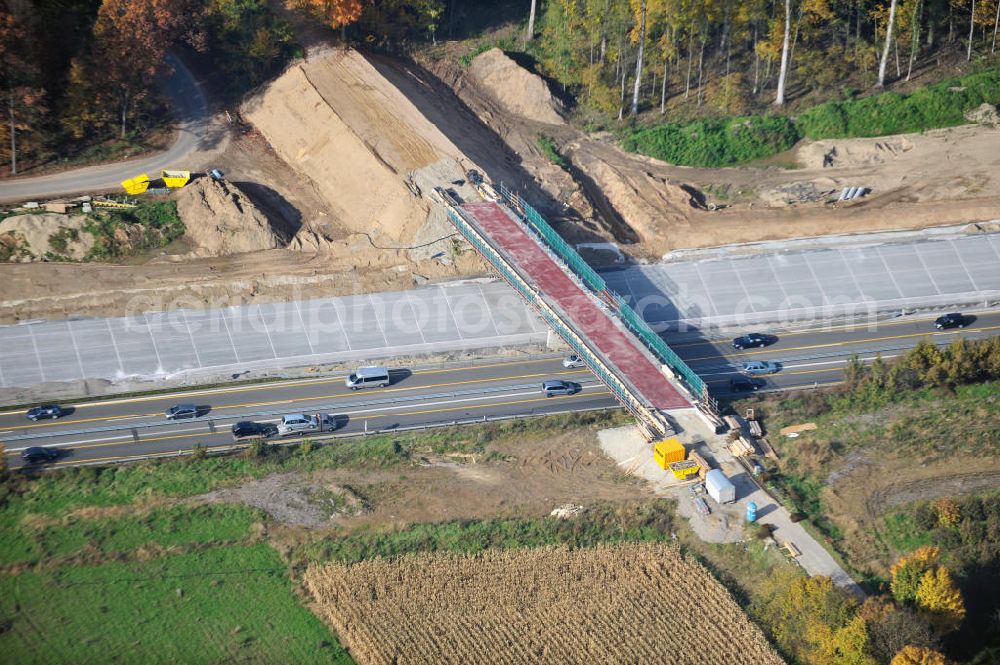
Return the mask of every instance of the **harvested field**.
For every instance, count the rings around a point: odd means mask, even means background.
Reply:
[[[750,622],[720,583],[698,564],[683,558],[676,547],[664,544],[626,544],[583,549],[549,548],[520,551],[489,550],[478,555],[425,554],[393,560],[377,559],[350,565],[333,564],[309,568],[303,579],[316,600],[315,610],[328,622],[359,663],[473,662],[512,663],[626,662],[635,663],[782,663],[757,627]]]

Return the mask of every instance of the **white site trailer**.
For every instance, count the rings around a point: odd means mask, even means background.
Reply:
[[[736,501],[736,489],[733,483],[718,469],[714,469],[707,472],[705,479],[705,487],[710,497],[720,504],[731,503]]]

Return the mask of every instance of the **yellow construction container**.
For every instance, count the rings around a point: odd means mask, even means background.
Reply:
[[[143,173],[133,178],[126,180],[121,183],[126,192],[133,195],[144,193],[148,189],[150,180],[147,174]]]
[[[180,188],[185,186],[190,180],[190,171],[161,170],[161,174],[164,182],[168,188]]]
[[[661,468],[667,469],[670,463],[682,461],[686,458],[686,451],[684,445],[676,438],[673,437],[659,442],[654,446],[654,458],[656,462]]]
[[[685,461],[676,462],[669,464],[669,468],[675,477],[680,480],[685,480],[694,475],[698,474],[701,468],[699,464],[692,460],[683,460]]]

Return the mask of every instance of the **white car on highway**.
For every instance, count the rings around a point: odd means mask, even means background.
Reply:
[[[582,368],[586,367],[585,361],[577,355],[573,354],[566,357],[562,360],[562,364],[564,368],[571,369]]]

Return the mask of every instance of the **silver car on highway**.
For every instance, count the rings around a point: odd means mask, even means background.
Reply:
[[[754,360],[745,362],[742,365],[741,371],[746,374],[751,376],[760,375],[767,375],[777,373],[780,369],[780,364],[769,361]]]

